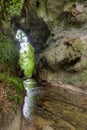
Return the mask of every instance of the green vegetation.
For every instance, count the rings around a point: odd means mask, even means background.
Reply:
[[[10,102],[14,102],[13,109],[16,111],[18,107],[19,103],[21,99],[21,95],[23,91],[23,87],[21,79],[17,76],[18,74],[19,63],[18,62],[19,55],[19,51],[16,45],[15,46],[15,42],[8,37],[4,34],[3,35],[0,31],[0,83],[2,83],[5,88],[2,88],[6,90],[7,94],[7,96]]]
[[[83,51],[83,44],[80,39],[79,40],[78,38],[74,40],[73,46],[72,46],[74,51],[76,51],[80,52],[81,55]]]
[[[15,89],[16,88],[17,91],[19,92],[23,92],[23,87],[21,79],[20,79],[16,77],[17,78],[13,77],[9,77],[11,78],[8,78],[8,83],[12,85]]]
[[[3,82],[9,86],[11,86],[16,89],[18,93],[19,93],[23,92],[23,88],[22,81],[19,77],[12,76],[5,74],[0,73],[0,81]]]
[[[6,91],[7,93],[7,101],[12,102],[13,109],[16,111],[20,102],[21,98],[21,95],[23,91],[23,87],[21,79],[18,76],[19,60],[19,45],[17,45],[14,41],[15,34],[11,27],[9,26],[11,22],[11,20],[14,16],[19,17],[20,13],[24,0],[0,0],[0,81],[1,85],[0,87],[2,91]],[[4,97],[4,94],[3,95]]]
[[[15,70],[17,70],[17,68],[18,62],[17,64],[18,54],[19,52],[12,40],[6,36],[0,33],[0,72],[3,72],[1,73],[6,72],[7,73],[8,71],[11,75],[11,73],[15,75]]]
[[[14,102],[13,109],[15,111],[16,111],[18,107],[21,100],[21,95],[23,91],[23,89],[22,80],[18,77],[14,77],[7,74],[3,74],[5,73],[1,74],[0,72],[0,82],[3,82],[1,83],[5,85],[5,90],[6,88],[7,95],[9,102]]]
[[[34,53],[34,49],[31,44],[28,44],[28,51],[24,52],[20,52],[20,58],[19,62],[21,67],[24,71],[25,76],[29,77],[30,78],[31,78],[35,70],[35,64]]]
[[[13,87],[11,88],[7,88],[7,92],[8,98],[10,102],[14,101],[15,103],[13,106],[13,110],[16,111],[18,107],[21,100],[21,95],[20,95],[23,91],[23,89],[22,80],[17,77],[9,77],[8,76],[7,81],[8,86]],[[13,88],[14,90],[13,89],[14,94],[13,94],[11,90]],[[15,93],[14,91],[15,90]]]
[[[24,82],[25,86],[28,88],[32,88],[36,87],[36,83],[37,84],[35,80],[36,79],[29,79],[25,81]]]
[[[9,9],[11,16],[20,15],[20,12],[24,2],[24,0],[11,0],[12,4],[11,2]]]
[[[10,18],[16,15],[20,15],[20,11],[22,7],[24,0],[1,0],[0,3],[0,24],[3,20],[4,21],[8,22],[12,19]]]
[[[13,109],[15,112],[18,108],[19,102],[20,104],[21,96],[18,94],[13,94],[10,89],[7,89],[7,92],[8,98],[10,102],[14,101],[15,105],[13,105]]]

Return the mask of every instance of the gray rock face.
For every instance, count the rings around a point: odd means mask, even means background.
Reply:
[[[22,12],[21,18],[19,22],[20,26],[27,34],[30,39],[31,43],[35,46],[36,50],[38,50],[36,56],[36,60],[37,74],[38,78],[44,81],[52,82],[51,81],[51,80],[55,80],[56,81],[60,80],[63,82],[74,83],[75,85],[79,84],[80,87],[81,84],[86,84],[86,80],[87,51],[86,53],[87,45],[87,23],[86,25],[87,19],[87,3],[83,1],[82,3],[80,0],[74,2],[65,0],[53,0],[26,0],[23,7]]]

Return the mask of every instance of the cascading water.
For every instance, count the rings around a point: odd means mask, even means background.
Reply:
[[[36,87],[36,81],[32,80],[26,80],[22,83],[24,83],[24,87],[26,91],[26,95],[24,100],[23,113],[24,117],[28,119],[29,119],[30,123],[32,121],[34,117],[33,118],[34,111],[36,107],[36,98],[35,100],[36,95],[40,92],[39,89],[39,87]]]
[[[26,91],[26,95],[24,99],[23,112],[23,116],[28,119],[30,120],[28,121],[31,121],[33,117],[33,115],[32,117],[35,107],[35,94],[36,96],[39,91],[39,89],[40,88],[36,87],[36,81],[32,79],[27,79],[23,81],[24,87]],[[18,30],[16,36],[17,39],[19,40],[20,44],[21,47],[20,52],[21,53],[23,54],[23,58],[27,58],[25,56],[27,52],[28,54],[28,46],[29,44],[28,39],[24,32],[20,30]]]
[[[78,89],[72,89],[72,86],[64,85],[59,84],[59,86],[54,85],[53,87],[48,85],[49,86],[41,87],[37,87],[36,82],[37,81],[30,79],[26,79],[28,80],[23,81],[24,87],[26,91],[26,95],[24,99],[23,112],[23,117],[22,126],[21,130],[87,130],[87,93],[82,90]],[[18,30],[17,35],[16,37],[18,38],[21,44],[21,48],[20,52],[27,52],[28,41],[26,36],[22,31]]]
[[[28,47],[27,47],[29,43],[28,40],[27,36],[26,35],[23,31],[19,30],[18,30],[16,35],[16,39],[18,39],[20,43],[21,47],[20,52],[22,52],[26,51],[27,52],[28,51]]]
[[[22,71],[27,78],[32,78],[33,75],[35,71],[35,64],[34,51],[34,47],[30,44],[28,39],[24,32],[20,30],[18,30],[17,33],[16,38],[19,40],[21,48],[20,50],[19,63]]]

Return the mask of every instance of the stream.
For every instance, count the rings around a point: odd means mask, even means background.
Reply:
[[[71,90],[67,88],[66,89],[63,87],[57,87],[45,86],[43,87],[39,85],[38,87],[36,83],[34,80],[27,80],[25,81],[24,82],[24,86],[26,91],[26,95],[24,99],[23,113],[22,130],[87,130],[87,94],[83,92],[82,94],[81,91],[77,91]]]

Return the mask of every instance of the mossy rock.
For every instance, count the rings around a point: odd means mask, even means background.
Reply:
[[[81,58],[81,57],[83,53],[83,44],[80,39],[72,39],[66,42],[67,48],[66,52],[65,53],[65,58],[67,62],[70,62],[76,59]]]

